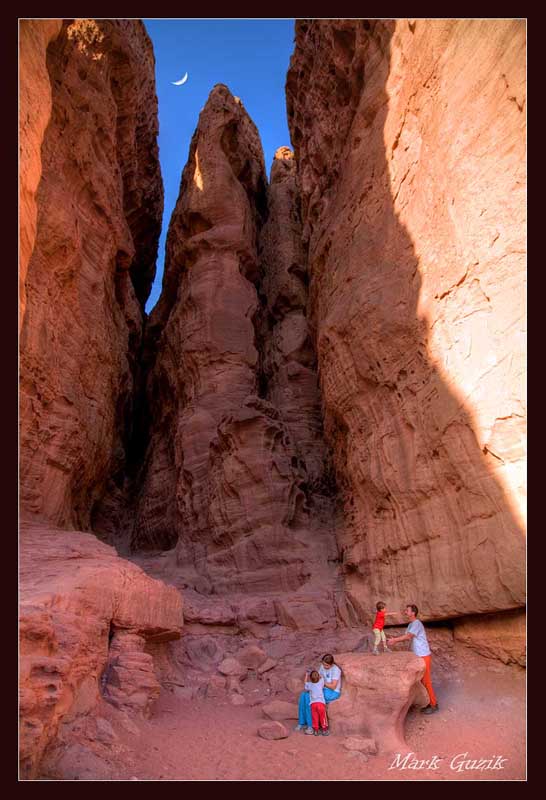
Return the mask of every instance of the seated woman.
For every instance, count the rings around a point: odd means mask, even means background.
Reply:
[[[320,666],[318,672],[324,680],[324,697],[326,704],[335,701],[340,697],[341,691],[341,669],[335,663],[332,654],[327,654],[322,657]],[[310,701],[310,696],[308,691],[303,691],[300,695],[299,699],[298,714],[298,724],[295,729],[300,731],[305,728],[305,733],[309,735],[313,735],[312,721]]]

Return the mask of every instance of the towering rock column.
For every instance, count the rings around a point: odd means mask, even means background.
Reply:
[[[263,360],[261,286],[258,240],[267,212],[267,188],[260,138],[240,101],[223,85],[215,86],[201,114],[182,180],[180,194],[169,228],[165,275],[161,298],[150,318],[148,348],[157,353],[148,380],[149,417],[153,420],[137,501],[131,545],[137,548],[162,547],[177,543],[177,561],[195,587],[205,592],[297,590],[310,575],[314,551],[307,528],[306,473],[291,440],[290,429],[268,397],[261,369]],[[302,361],[306,345],[298,333]]]
[[[344,500],[345,524],[339,535],[347,590],[364,618],[379,598],[397,606],[416,601],[426,618],[443,618],[515,608],[525,603],[525,550],[522,513],[524,505],[525,227],[525,22],[505,20],[300,21],[296,22],[296,45],[287,79],[287,105],[298,170],[305,241],[309,251],[310,317],[314,323],[327,431]]]

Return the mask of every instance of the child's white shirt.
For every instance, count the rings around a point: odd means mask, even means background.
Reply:
[[[310,695],[310,704],[317,703],[321,703],[325,704],[325,700],[323,691],[324,685],[324,681],[321,677],[317,683],[309,681],[305,683],[305,690],[309,691]]]

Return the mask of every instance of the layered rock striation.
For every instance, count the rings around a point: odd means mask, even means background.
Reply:
[[[29,107],[21,127],[21,267],[22,291],[20,383],[21,395],[21,508],[63,527],[90,528],[94,505],[104,494],[107,479],[119,480],[125,463],[144,314],[143,309],[153,276],[164,201],[156,140],[158,128],[153,51],[142,22],[123,20],[77,20],[69,22],[31,21],[22,23],[22,84],[21,111]],[[41,103],[32,100],[39,90]]]
[[[426,618],[443,618],[515,608],[525,603],[525,546],[522,513],[524,479],[525,51],[525,22],[505,20],[358,20],[302,21],[296,22],[296,44],[287,79],[287,107],[298,172],[310,288],[309,318],[315,333],[326,431],[343,500],[346,523],[338,528],[347,592],[363,619],[380,597],[394,607],[415,601]]]

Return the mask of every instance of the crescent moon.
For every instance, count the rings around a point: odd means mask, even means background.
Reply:
[[[180,80],[175,82],[170,82],[174,85],[178,86],[182,85],[187,81],[188,77],[188,73],[186,71],[186,74]]]

